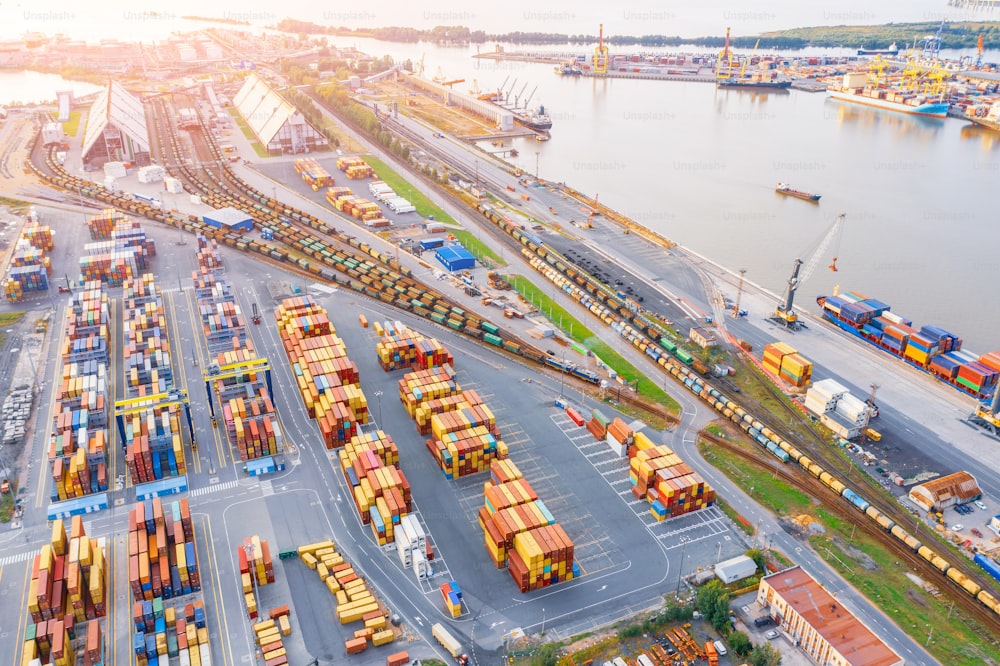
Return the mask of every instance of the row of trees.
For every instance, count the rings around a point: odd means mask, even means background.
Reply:
[[[829,26],[801,28],[733,38],[730,43],[737,48],[752,48],[759,39],[764,49],[799,49],[805,47],[846,47],[850,48],[886,46],[894,41],[901,46],[910,45],[935,33],[940,25],[937,21],[866,26]],[[362,36],[395,42],[475,43],[498,42],[517,44],[556,44],[589,45],[597,42],[598,35],[514,31],[505,33],[488,33],[463,26],[437,26],[429,30],[406,27],[388,27],[369,29],[356,29],[320,25],[286,18],[275,27],[280,30],[305,34],[320,34]],[[944,48],[970,48],[976,46],[978,35],[983,34],[986,46],[1000,44],[1000,22],[958,22],[945,24],[941,35]],[[724,44],[724,36],[683,37],[676,35],[611,35],[603,38],[608,44],[622,46],[659,47],[690,45],[720,47]]]

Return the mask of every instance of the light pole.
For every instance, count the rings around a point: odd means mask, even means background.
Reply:
[[[559,396],[563,398],[564,380],[565,379],[566,361],[565,352],[562,352],[561,359],[562,363],[560,375],[560,389]]]
[[[718,541],[717,546],[717,554],[716,561],[717,563],[721,561],[721,551],[722,543]]]
[[[378,426],[378,424],[381,420],[382,415],[381,412],[381,398],[384,392],[380,391],[375,391],[373,395],[374,395],[377,401],[378,420],[375,425]]]
[[[540,153],[539,151],[535,151],[536,159],[536,170],[535,175],[537,181],[539,178],[539,159]]]
[[[687,542],[682,542],[681,550],[681,554],[678,569],[678,573],[677,590],[676,594],[679,598],[680,592],[683,566],[684,556],[684,550]]]
[[[542,608],[542,616],[541,633],[544,637],[545,631],[545,610],[546,609]]]

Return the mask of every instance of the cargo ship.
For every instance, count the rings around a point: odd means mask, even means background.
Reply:
[[[857,55],[886,55],[895,56],[899,54],[899,50],[896,43],[894,42],[886,49],[866,49],[863,47],[857,50]]]
[[[564,76],[577,76],[582,75],[582,69],[574,63],[565,63],[560,65],[555,66],[554,71],[558,74]]]
[[[538,131],[546,131],[552,129],[552,121],[550,116],[546,114],[544,106],[539,106],[536,110],[524,111],[513,111],[515,120],[519,124],[530,129]]]
[[[868,76],[864,71],[845,74],[841,85],[828,87],[828,94],[834,99],[925,117],[946,118],[950,104],[940,96],[914,93],[897,89],[868,84]]]
[[[917,331],[911,321],[891,312],[889,305],[854,292],[831,296],[819,296],[816,300],[824,318],[854,336],[955,388],[980,400],[988,399],[995,393],[1000,375],[1000,351],[979,355],[962,349],[962,339],[943,329],[932,326],[923,326]]]
[[[743,88],[781,90],[789,89],[791,85],[791,80],[782,80],[776,78],[776,73],[772,73],[772,77],[768,78],[762,72],[748,77],[733,78],[721,79],[717,81],[717,87],[722,88]]]
[[[797,190],[784,183],[779,182],[776,186],[775,191],[780,194],[794,197],[812,202],[818,202],[822,195],[820,195]]]
[[[965,112],[965,118],[978,125],[994,130],[1000,131],[1000,101],[995,101],[991,105],[983,104],[974,105],[967,108]]]

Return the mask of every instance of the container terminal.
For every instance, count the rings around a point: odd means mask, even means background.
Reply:
[[[608,445],[616,441],[628,454],[656,450],[639,437],[642,433],[632,433],[633,426],[614,423],[603,414],[591,413],[584,406],[595,404],[598,390],[613,389],[615,382],[607,375],[608,387],[602,389],[601,375],[606,369],[578,371],[564,361],[557,363],[530,335],[527,322],[519,329],[522,320],[501,318],[502,326],[490,321],[500,312],[471,294],[477,289],[474,281],[472,284],[459,280],[455,292],[442,293],[431,275],[430,264],[377,249],[390,247],[376,236],[369,236],[363,211],[366,207],[352,203],[351,209],[363,212],[357,217],[341,217],[331,213],[325,193],[313,188],[304,176],[287,179],[289,183],[302,183],[296,190],[282,194],[297,203],[278,203],[275,196],[263,194],[269,181],[240,164],[232,165],[216,136],[223,136],[219,127],[211,128],[211,124],[220,125],[218,117],[208,123],[203,115],[197,131],[177,131],[178,108],[160,101],[149,102],[155,139],[149,144],[159,164],[166,164],[182,183],[182,191],[199,197],[199,204],[179,203],[180,197],[173,197],[179,209],[197,210],[201,206],[222,207],[231,204],[237,211],[246,210],[251,224],[265,224],[274,242],[249,237],[239,215],[221,218],[203,212],[200,215],[165,210],[160,200],[165,194],[144,194],[142,198],[123,193],[120,189],[130,182],[124,177],[113,188],[97,187],[91,181],[82,180],[63,167],[56,152],[72,152],[45,147],[35,141],[31,163],[34,165],[36,176],[72,195],[61,206],[73,209],[78,216],[77,200],[98,201],[100,207],[121,207],[128,214],[149,219],[146,232],[157,236],[160,257],[154,261],[157,277],[155,282],[145,280],[129,287],[133,296],[126,310],[126,301],[116,293],[107,310],[112,330],[122,330],[121,344],[131,351],[126,358],[144,359],[142,362],[127,361],[136,371],[127,373],[119,366],[110,373],[115,377],[109,396],[123,391],[125,387],[139,387],[152,382],[163,395],[156,401],[135,404],[154,423],[159,419],[169,425],[169,431],[152,431],[171,444],[165,449],[157,449],[157,455],[149,458],[149,467],[129,467],[121,488],[109,490],[107,500],[96,494],[97,503],[48,506],[51,516],[66,511],[66,521],[76,512],[99,509],[86,528],[69,526],[67,538],[36,523],[40,546],[33,551],[45,557],[47,552],[57,552],[67,540],[82,539],[88,534],[116,535],[122,524],[114,524],[114,509],[100,506],[109,499],[115,499],[115,492],[124,497],[150,498],[151,494],[187,494],[188,502],[207,512],[189,530],[184,518],[186,510],[180,503],[143,501],[128,512],[137,533],[144,527],[146,532],[180,530],[197,553],[193,558],[187,545],[183,561],[179,550],[168,544],[176,556],[163,559],[168,574],[147,580],[141,571],[132,579],[127,564],[133,556],[130,549],[116,550],[115,538],[104,541],[111,554],[112,591],[129,584],[136,596],[153,598],[148,621],[145,609],[124,608],[116,603],[112,623],[94,620],[101,631],[120,645],[138,645],[137,637],[142,637],[142,653],[146,658],[159,650],[160,641],[168,654],[174,642],[179,653],[182,633],[189,654],[194,644],[201,648],[199,629],[231,622],[231,626],[246,626],[249,620],[257,620],[252,631],[244,630],[248,644],[262,647],[276,645],[268,628],[256,626],[267,622],[260,619],[261,608],[270,607],[276,612],[270,619],[284,636],[281,617],[291,617],[290,639],[278,641],[282,647],[267,650],[269,654],[282,649],[298,657],[316,653],[317,619],[309,614],[307,608],[329,605],[335,582],[338,606],[344,606],[344,617],[354,618],[348,611],[375,606],[372,612],[382,613],[384,627],[391,615],[386,598],[392,599],[392,609],[417,619],[413,628],[419,634],[427,633],[427,657],[441,645],[456,659],[467,653],[436,634],[432,635],[418,618],[435,617],[427,610],[441,605],[432,600],[442,599],[441,585],[449,585],[449,604],[437,608],[436,613],[448,612],[450,617],[461,619],[464,605],[467,611],[477,606],[491,614],[501,614],[497,609],[504,600],[486,588],[469,569],[488,554],[498,561],[499,549],[482,554],[482,532],[489,529],[471,508],[482,505],[482,483],[463,484],[460,479],[443,479],[441,469],[413,467],[409,482],[419,509],[408,513],[422,517],[434,545],[435,560],[412,571],[416,557],[410,548],[411,567],[405,567],[403,557],[395,554],[384,561],[376,557],[369,562],[362,553],[377,552],[350,542],[325,544],[325,540],[342,528],[325,526],[300,518],[298,521],[288,519],[290,509],[305,500],[314,501],[309,494],[288,485],[288,471],[303,473],[310,468],[309,479],[304,479],[311,489],[326,483],[326,477],[335,466],[339,470],[333,478],[339,496],[351,495],[359,498],[340,458],[324,453],[326,447],[315,447],[320,437],[303,425],[309,423],[308,416],[298,417],[298,410],[307,410],[306,395],[321,388],[331,411],[339,415],[337,422],[327,419],[319,431],[347,441],[369,430],[369,424],[389,430],[401,443],[398,445],[403,465],[398,469],[411,474],[411,468],[407,468],[405,460],[431,456],[433,452],[422,446],[407,449],[401,444],[412,436],[404,426],[413,422],[399,407],[390,408],[391,399],[382,397],[395,395],[397,378],[378,365],[381,356],[374,353],[376,341],[386,339],[386,329],[397,333],[433,328],[436,337],[445,338],[458,363],[457,379],[464,391],[476,391],[492,407],[504,404],[506,417],[499,418],[499,431],[519,472],[530,482],[544,506],[563,508],[551,513],[575,543],[573,562],[579,565],[579,573],[556,584],[555,591],[566,589],[563,621],[571,632],[579,614],[569,610],[580,608],[579,599],[574,597],[585,592],[598,601],[605,597],[588,581],[616,574],[616,590],[629,593],[630,578],[620,570],[625,554],[620,547],[607,547],[604,543],[620,543],[620,539],[635,537],[601,536],[595,539],[580,538],[596,529],[611,530],[615,521],[576,493],[573,484],[556,482],[548,472],[585,452],[592,464],[583,466],[581,474],[596,481],[602,476],[608,484],[592,486],[601,490],[609,506],[618,506],[612,495],[618,494],[628,504],[625,495],[632,495],[634,490],[621,484],[628,481],[628,469],[632,464],[620,467],[621,448],[616,452]],[[694,319],[701,327],[707,326],[728,341],[731,334],[717,324],[724,321],[729,313],[723,301],[708,301],[703,295],[694,299],[671,298],[650,285],[641,274],[615,276],[623,269],[619,257],[596,254],[588,242],[577,242],[575,251],[571,245],[555,250],[558,239],[564,235],[545,232],[547,227],[528,233],[512,220],[521,219],[515,203],[517,200],[534,207],[544,206],[544,193],[534,188],[531,198],[511,197],[506,184],[495,194],[508,203],[502,208],[480,205],[473,218],[485,219],[484,229],[496,228],[531,255],[524,268],[559,286],[568,304],[590,302],[589,310],[606,323],[611,339],[625,338],[635,352],[628,353],[642,361],[648,359],[666,381],[669,374],[680,381],[678,395],[684,403],[696,406],[703,399],[716,413],[740,426],[771,458],[785,464],[795,464],[882,529],[887,530],[912,554],[924,551],[919,555],[942,575],[942,581],[952,581],[962,589],[970,608],[989,611],[997,605],[985,585],[975,582],[976,570],[964,564],[956,552],[937,552],[941,547],[921,544],[889,516],[893,513],[880,502],[874,507],[869,491],[860,494],[825,470],[816,453],[808,455],[774,428],[767,426],[770,417],[738,404],[741,400],[722,379],[710,379],[711,372],[695,364],[695,359],[663,332],[668,318],[672,322]],[[667,511],[670,507],[667,495],[660,495],[653,504],[644,502],[635,515],[635,522],[620,529],[635,529],[652,537],[643,549],[631,549],[628,555],[633,562],[643,556],[647,572],[661,566],[664,552],[671,554],[674,548],[681,548],[681,564],[688,541],[679,541],[678,528],[688,531],[693,523],[683,522],[697,517],[697,523],[709,527],[708,535],[726,529],[726,520],[710,504],[690,515]],[[553,212],[567,206],[586,206],[597,215],[590,218],[590,228],[570,229],[573,236],[585,241],[584,235],[617,234],[618,243],[624,238],[626,251],[661,243],[681,257],[681,249],[578,194],[570,199],[554,200],[537,216],[551,225]],[[318,373],[310,368],[307,375],[301,362],[284,362],[289,350],[288,340],[298,340],[292,348],[305,349],[306,340],[323,339],[334,345],[331,349],[341,350],[330,336],[341,336],[342,351],[330,351],[330,358],[349,359],[357,367],[363,394],[352,394],[346,386],[359,386],[349,365],[335,373],[341,385],[317,384]],[[252,387],[254,400],[263,405],[274,395],[277,416],[275,437],[266,436],[267,427],[246,425],[268,423],[267,419],[256,420],[237,406],[242,398],[229,397],[229,414],[212,425],[213,394],[222,397],[227,378],[218,375],[223,371]],[[372,590],[355,590],[351,573],[318,580],[300,577],[301,570],[292,569],[292,558],[280,558],[276,567],[272,557],[264,555],[263,540],[284,554],[294,546],[296,561],[301,560],[308,567],[311,557],[314,564],[324,562],[324,572],[344,565],[363,572]],[[211,345],[216,344],[219,326],[236,332],[234,340],[253,341],[252,348],[241,341],[243,351],[264,354],[274,366],[254,366],[254,357],[250,357],[250,365],[229,368],[234,359],[226,358],[213,367]],[[210,577],[203,609],[194,602],[189,615],[186,605],[161,611],[165,603],[156,604],[156,599],[171,599],[162,586],[166,578],[172,582],[176,568],[181,591],[193,575]],[[450,540],[441,529],[436,530],[434,516],[446,515],[448,504],[463,506],[472,531],[481,536],[467,542],[462,537]],[[555,371],[528,384],[511,376],[507,385],[483,379],[504,374],[495,372],[512,362],[553,368]],[[379,505],[368,527],[358,523],[359,534],[371,534],[376,541],[380,535],[387,538],[386,528],[400,512],[400,503]],[[178,244],[176,256],[191,252],[191,266],[199,267],[189,286],[179,277],[184,270],[161,265],[164,244]],[[184,488],[179,484],[140,489],[135,481],[141,473],[149,473],[155,481],[180,478],[180,469],[175,449],[171,459],[169,446],[179,438],[186,458]],[[198,388],[188,382],[190,376],[203,383],[206,391],[215,387],[216,393],[210,393],[208,404],[191,405],[191,422],[195,423],[190,433],[184,431],[188,402],[178,387]],[[9,299],[36,304],[45,298],[41,280],[19,279],[7,294]],[[459,623],[457,633],[498,650],[506,642],[503,632],[491,632],[473,622],[471,627]],[[519,585],[528,586],[526,577],[540,552],[516,541],[513,545],[518,562],[506,577],[518,571]],[[249,465],[241,466],[245,452],[249,460],[255,451],[273,453],[271,446],[281,446],[282,460],[274,460],[259,479],[256,471],[251,476]],[[243,312],[253,312],[252,321],[256,322],[259,303],[275,303],[265,309],[286,313],[278,315],[279,334],[270,331],[263,324],[247,327]],[[332,495],[324,512],[331,524],[343,522],[344,528],[362,518],[350,504],[342,504],[351,511],[342,511],[340,503]],[[100,271],[106,271],[108,290],[120,288],[114,284],[126,277],[134,279],[128,272],[141,271],[134,253],[131,262],[116,265],[113,261]],[[180,159],[181,149],[188,145],[198,153],[200,162],[215,162],[221,177],[192,170]],[[254,573],[246,573],[250,582],[243,584],[240,595],[232,594],[233,589],[240,589],[235,580],[225,583],[223,568],[233,562],[232,570],[243,571],[241,551],[247,555],[247,570],[254,568]],[[483,174],[483,186],[508,182],[515,191],[526,192],[520,175],[503,174],[499,169]],[[241,654],[243,649],[232,637],[204,642],[217,659],[226,654]],[[302,284],[337,285],[336,289],[318,289],[318,297],[332,306],[323,313],[301,295]],[[688,557],[702,545],[713,552],[702,555],[707,559],[723,560],[723,547],[716,552],[714,537],[708,536],[689,542]],[[425,594],[416,596],[418,603],[406,601],[393,593],[390,597],[386,592],[402,580]],[[741,291],[736,300],[744,305],[767,299],[767,293],[741,281]],[[281,391],[271,391],[272,371],[282,387],[307,388],[302,400],[283,401]],[[538,602],[531,604],[517,621],[529,631],[538,632]],[[356,652],[359,636],[341,635],[327,639],[323,650],[340,640],[338,648]],[[317,174],[325,178],[332,174],[338,178],[332,160],[320,158],[321,166],[327,165],[326,177],[313,164],[301,170],[315,181]],[[115,444],[108,449],[111,468],[103,478],[115,478],[115,470],[122,469],[128,455],[118,458]],[[561,443],[542,460],[535,457],[537,449],[529,444],[534,439]],[[381,334],[354,318],[360,307],[372,321],[389,320],[389,326],[380,325]],[[254,280],[250,276],[260,274],[260,266],[267,266],[267,271],[290,276],[283,280]],[[38,494],[32,509],[44,510],[46,483],[36,476]],[[298,207],[309,205],[314,210],[322,210],[326,219],[335,219],[338,228],[310,215]],[[473,340],[485,341],[485,349],[503,350],[514,356],[484,356]],[[581,399],[563,395],[575,378],[581,378]],[[350,178],[345,164],[344,179],[366,186],[373,181],[370,171],[358,178]],[[636,315],[659,312],[661,325],[640,322]],[[365,645],[379,635],[379,641],[386,641],[385,629],[374,629],[375,616],[369,618],[373,622],[371,636],[365,638]],[[231,515],[222,509],[236,499],[246,505]],[[202,325],[203,334],[190,335],[183,325],[184,316],[192,323],[191,331],[199,331],[196,322]],[[90,639],[84,651],[96,655],[100,638]],[[88,288],[88,302],[103,303],[104,295],[89,296],[102,291]],[[692,449],[676,451],[686,462],[698,458]],[[225,252],[226,282],[219,282],[219,265]],[[187,241],[177,237],[194,239],[194,232],[204,236],[197,241],[197,247],[185,248]],[[31,530],[34,511],[29,509],[21,524]],[[794,290],[786,294],[784,312],[791,312]],[[625,599],[614,597],[617,611],[632,606]],[[113,230],[118,224],[95,222],[92,228]],[[45,246],[45,233],[33,232],[28,236]],[[627,278],[628,283],[609,291],[603,286]],[[429,302],[412,297],[405,307],[403,295],[430,296]],[[121,416],[134,407],[127,403],[114,408]],[[66,346],[59,340],[51,344],[52,355]],[[261,513],[261,506],[273,517],[269,521],[253,515]],[[75,280],[66,279],[66,289],[81,289]],[[253,531],[264,534],[256,542],[246,526],[254,525]],[[657,299],[670,307],[662,311],[652,307]],[[618,472],[600,472],[594,460]],[[746,318],[733,319],[733,328],[747,324]],[[289,319],[289,308],[307,308]],[[552,403],[550,415],[537,406],[544,403]],[[437,460],[441,466],[446,448],[438,448]],[[592,445],[577,435],[589,430]],[[439,572],[433,583],[427,581],[430,569]],[[779,328],[764,337],[785,337]],[[984,483],[987,488],[996,487],[988,473]],[[178,622],[183,621],[194,626],[181,632]],[[136,430],[127,428],[120,441],[127,444],[126,437]],[[176,278],[179,289],[163,288]],[[93,258],[85,265],[101,267],[103,264]],[[574,257],[574,253],[587,247],[587,256]],[[431,280],[422,284],[413,277],[418,274]],[[157,477],[156,469],[170,471],[164,478]],[[598,452],[586,446],[600,446],[600,457],[590,458]],[[545,602],[553,614],[558,602]],[[603,441],[592,430],[603,427]],[[17,560],[4,565],[29,562],[15,554]],[[368,652],[380,661],[386,653]],[[384,459],[379,469],[388,468],[393,464]],[[694,303],[704,303],[703,310],[693,310]],[[664,570],[664,587],[672,587]],[[538,413],[539,418],[526,419],[525,414]],[[549,616],[550,631],[558,620]],[[59,225],[60,232],[73,228],[70,225]],[[22,263],[31,260],[30,252],[23,255]],[[53,225],[62,213],[53,211]],[[231,545],[249,543],[247,550]],[[749,332],[741,340],[755,340]],[[157,625],[162,618],[165,629],[160,631]],[[394,309],[386,309],[387,302],[396,304]],[[19,616],[25,611],[23,606],[15,610]],[[366,240],[361,242],[355,234],[363,234]],[[217,238],[218,249],[208,239]],[[421,561],[428,560],[426,546]],[[290,336],[284,343],[278,334]],[[293,612],[281,612],[282,604]],[[219,319],[209,314],[214,307]],[[582,413],[590,413],[592,418],[584,419]],[[379,483],[388,483],[383,473]],[[389,493],[390,485],[379,486]],[[124,227],[120,231],[127,234],[131,228]],[[273,581],[275,569],[278,569],[277,581]],[[34,638],[32,645],[44,645]],[[155,193],[156,189],[136,188]],[[61,159],[77,159],[72,154]],[[403,326],[397,326],[395,320],[401,319]],[[257,186],[244,179],[253,178]],[[65,273],[78,271],[67,267]],[[67,242],[73,242],[72,236],[65,237]],[[373,412],[371,397],[376,398]],[[645,453],[644,459],[656,459]],[[675,517],[666,520],[666,512]],[[221,539],[213,535],[225,532]],[[181,576],[182,566],[188,578]],[[674,454],[659,452],[662,457]],[[284,516],[279,522],[273,516]],[[352,230],[345,234],[341,227]],[[113,238],[116,243],[126,238]],[[176,423],[170,415],[177,414]],[[343,604],[339,593],[344,592]],[[263,642],[265,636],[273,641]],[[385,214],[395,220],[391,212]],[[739,303],[734,308],[738,314]]]

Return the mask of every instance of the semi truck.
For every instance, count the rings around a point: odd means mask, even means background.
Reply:
[[[469,659],[467,654],[463,653],[461,644],[447,629],[442,623],[435,623],[432,627],[432,636],[444,647],[460,666],[468,666]]]

